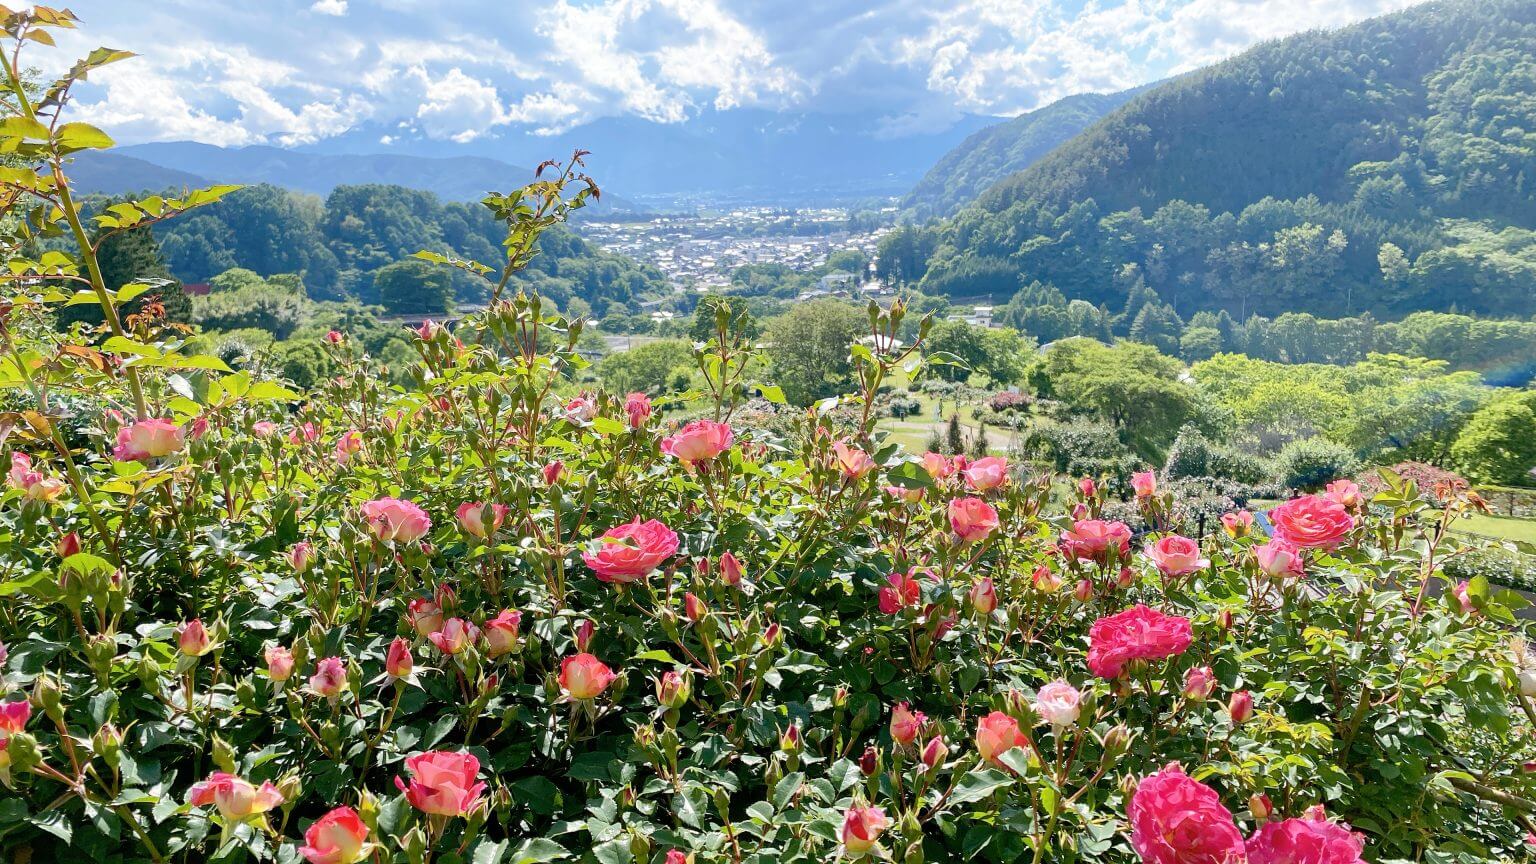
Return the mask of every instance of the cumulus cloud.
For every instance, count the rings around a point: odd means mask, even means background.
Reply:
[[[103,42],[133,48],[144,56],[93,75],[77,105],[125,141],[190,138],[216,144],[310,144],[369,123],[392,142],[410,134],[465,143],[509,129],[552,134],[605,115],[632,115],[659,122],[681,122],[703,111],[745,107],[876,116],[881,134],[901,135],[941,128],[963,113],[1011,115],[1077,92],[1119,90],[1227,57],[1258,41],[1313,27],[1333,27],[1408,5],[1408,0],[964,0],[942,4],[911,0],[525,0],[511,18],[501,0],[456,0],[452,16],[427,0],[268,0],[201,0],[197,16],[178,15],[164,7],[132,10],[113,0],[79,0],[86,34],[66,34],[64,45],[77,52]],[[313,12],[299,28],[290,13]]]

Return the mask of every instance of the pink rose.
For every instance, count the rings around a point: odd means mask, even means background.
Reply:
[[[338,439],[334,451],[334,460],[339,465],[344,465],[348,463],[352,456],[362,451],[364,444],[362,433],[356,430],[349,430]]]
[[[1253,514],[1245,509],[1236,512],[1226,513],[1221,516],[1221,520],[1224,529],[1233,539],[1247,536],[1251,531],[1254,520]]]
[[[495,533],[502,525],[509,510],[506,505],[465,502],[457,508],[456,517],[460,525],[467,534],[482,540]]]
[[[494,659],[513,652],[517,648],[520,632],[521,612],[510,609],[502,610],[496,618],[486,621],[483,630],[486,647],[486,656]]]
[[[33,470],[32,460],[26,453],[12,452],[12,466],[8,476],[9,485],[23,493],[28,500],[48,502],[54,501],[64,493],[65,485],[62,480],[48,477],[40,471]]]
[[[1060,589],[1063,583],[1061,577],[1045,565],[1041,563],[1033,572],[1031,576],[1031,582],[1034,588],[1045,593],[1054,593]]]
[[[1131,799],[1128,816],[1132,831],[1132,844],[1144,864],[1241,864],[1245,859],[1244,843],[1231,812],[1224,807],[1213,789],[1188,777],[1177,763],[1170,763],[1166,768],[1142,779]]]
[[[291,678],[294,671],[295,661],[291,652],[282,646],[272,645],[265,648],[264,657],[267,667],[268,677],[275,682],[284,682]]]
[[[546,485],[550,486],[554,486],[563,478],[565,466],[561,460],[555,460],[543,465],[542,472]]]
[[[582,653],[563,659],[558,679],[561,688],[574,699],[583,700],[592,699],[604,692],[617,676],[607,665],[589,653]]]
[[[1233,693],[1229,699],[1228,708],[1229,717],[1234,725],[1242,724],[1253,716],[1253,699],[1251,693],[1245,690],[1240,690]]]
[[[1079,480],[1077,485],[1080,493],[1083,498],[1090,498],[1094,497],[1097,491],[1097,487],[1095,481],[1090,477],[1085,476]]]
[[[895,614],[904,608],[915,605],[919,601],[921,594],[921,585],[913,570],[907,574],[892,573],[887,576],[888,585],[881,588],[878,594],[878,607],[883,614]]]
[[[183,431],[168,419],[150,418],[119,428],[112,457],[119,461],[140,461],[167,456],[179,451],[184,447],[185,441]]]
[[[428,532],[432,521],[420,507],[410,501],[387,497],[370,501],[362,505],[361,511],[373,535],[379,540],[407,544],[418,540]]]
[[[1269,511],[1268,516],[1274,527],[1273,536],[1299,549],[1333,549],[1342,543],[1354,526],[1354,519],[1341,504],[1328,498],[1315,495],[1306,495],[1291,500]]]
[[[942,454],[930,451],[925,453],[922,458],[922,465],[933,480],[943,480],[952,475],[956,469],[955,464],[948,458]]]
[[[1452,590],[1453,599],[1462,614],[1474,614],[1477,610],[1476,603],[1469,590],[1470,586],[1468,580],[1460,580]]]
[[[214,805],[225,820],[241,821],[264,813],[282,804],[284,799],[277,787],[268,780],[259,787],[240,777],[224,772],[215,772],[206,780],[193,785],[189,794],[189,803],[194,806]]]
[[[996,510],[987,502],[979,498],[967,497],[952,500],[948,506],[948,516],[952,530],[961,543],[969,543],[983,540],[999,527],[999,518]]]
[[[445,816],[467,815],[479,805],[481,792],[487,787],[484,782],[476,782],[480,765],[476,757],[468,753],[440,751],[430,751],[406,759],[406,768],[412,778],[408,785],[396,776],[395,784],[406,796],[407,802],[423,813]]]
[[[1005,486],[1009,481],[1007,460],[1003,457],[989,456],[970,463],[964,471],[965,480],[971,490],[983,493]]]
[[[342,806],[330,811],[310,825],[305,834],[305,844],[297,850],[311,864],[357,864],[369,854],[367,842],[368,829],[352,807]]]
[[[647,575],[676,553],[679,547],[678,535],[658,520],[640,522],[638,515],[634,521],[610,529],[600,537],[596,551],[583,551],[583,561],[594,571],[600,581],[622,583],[635,582]]]
[[[712,460],[730,447],[733,440],[733,433],[730,425],[701,418],[689,423],[673,435],[664,439],[661,444],[662,451],[689,465],[698,462]]]
[[[1357,510],[1363,503],[1362,493],[1358,485],[1349,479],[1338,479],[1328,484],[1325,489],[1324,496],[1349,510]]]
[[[385,668],[386,674],[393,678],[400,679],[408,678],[413,671],[414,663],[410,644],[404,637],[396,637],[391,643],[387,651],[385,662]]]
[[[1203,701],[1211,696],[1216,686],[1216,680],[1212,670],[1208,665],[1190,668],[1186,674],[1181,694],[1190,701]]]
[[[180,625],[177,629],[178,650],[184,655],[191,657],[197,657],[208,653],[212,648],[211,637],[199,618]]]
[[[863,477],[876,467],[876,463],[865,451],[841,441],[836,441],[833,445],[834,452],[839,466],[844,477],[850,479],[858,479]]]
[[[1089,560],[1103,564],[1107,559],[1112,548],[1118,558],[1127,555],[1131,538],[1130,528],[1121,522],[1088,519],[1076,521],[1071,529],[1063,533],[1060,544],[1063,553],[1078,560]]]
[[[303,572],[308,569],[314,558],[314,548],[312,544],[306,541],[301,541],[293,546],[289,551],[288,558],[290,566],[297,572]]]
[[[903,701],[893,706],[890,724],[890,733],[893,740],[900,744],[907,745],[912,744],[921,732],[927,721],[926,716],[921,712],[912,711],[908,702]]]
[[[929,769],[933,769],[943,764],[948,756],[949,749],[940,736],[936,735],[929,740],[922,750],[921,758],[925,766]]]
[[[990,615],[998,606],[998,597],[994,583],[991,577],[984,577],[973,586],[969,592],[969,597],[975,610],[983,616]]]
[[[727,551],[721,555],[718,561],[718,569],[721,580],[724,584],[734,587],[740,585],[744,574],[743,566],[733,553]]]
[[[625,402],[625,409],[628,419],[629,428],[637,430],[643,428],[647,423],[653,412],[652,403],[644,393],[634,392],[627,395]]]
[[[479,637],[479,631],[474,625],[460,618],[455,617],[445,620],[439,630],[428,635],[428,638],[435,647],[444,654],[455,655],[461,653]]]
[[[420,636],[424,637],[442,628],[444,617],[441,606],[433,600],[425,598],[417,598],[410,601],[407,607],[406,616],[414,631]]]
[[[1192,626],[1187,618],[1167,615],[1140,604],[1119,613],[1099,619],[1090,628],[1087,664],[1092,674],[1105,679],[1119,678],[1128,663],[1134,660],[1150,660],[1163,659],[1181,654],[1192,643]]]
[[[1209,566],[1210,561],[1200,556],[1200,547],[1197,541],[1177,535],[1167,535],[1146,548],[1146,553],[1154,562],[1161,573],[1167,578],[1176,578],[1192,574]]]
[[[1254,548],[1254,554],[1261,571],[1273,579],[1300,578],[1304,575],[1304,567],[1301,555],[1298,550],[1281,540],[1273,540],[1268,543]]]
[[[8,735],[23,732],[31,716],[31,706],[29,701],[24,699],[18,701],[0,702],[0,731]]]
[[[1364,847],[1364,838],[1350,830],[1348,825],[1328,820],[1321,806],[1314,806],[1302,817],[1267,823],[1248,839],[1246,846],[1249,864],[1360,864]]]
[[[1034,708],[1035,712],[1052,725],[1058,727],[1067,727],[1077,722],[1080,712],[1081,692],[1064,680],[1058,680],[1047,684],[1038,691]]]
[[[889,485],[882,488],[889,497],[908,503],[918,503],[922,501],[924,496],[924,490],[919,487],[908,488],[897,485]]]
[[[593,400],[585,396],[578,396],[565,404],[564,409],[565,417],[573,423],[585,423],[590,421],[598,414],[598,408]]]
[[[840,833],[840,839],[847,854],[851,857],[863,857],[876,847],[880,834],[890,825],[883,809],[879,807],[863,805],[854,805],[847,810]]]
[[[1157,492],[1157,480],[1155,472],[1151,471],[1135,472],[1131,478],[1131,485],[1137,498],[1142,499],[1152,498]]]
[[[316,671],[309,679],[310,689],[318,695],[333,700],[337,699],[348,682],[348,670],[343,660],[335,656],[322,659],[318,662]]]
[[[277,427],[275,423],[271,421],[257,421],[252,426],[251,432],[255,437],[263,439],[268,438],[277,432]]]
[[[1016,747],[1028,747],[1029,739],[1020,731],[1017,721],[1009,715],[999,711],[994,711],[979,720],[975,738],[975,742],[978,753],[988,763],[1001,767],[1001,763],[998,758],[1001,754]]]

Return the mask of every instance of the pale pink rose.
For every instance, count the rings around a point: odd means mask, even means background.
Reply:
[[[1187,671],[1182,689],[1182,696],[1191,701],[1203,701],[1211,696],[1217,684],[1212,668],[1206,666],[1193,667]]]
[[[1349,479],[1339,479],[1327,484],[1323,495],[1349,510],[1358,510],[1363,503],[1362,493],[1358,485]]]
[[[593,655],[585,652],[563,659],[558,679],[561,688],[573,699],[582,700],[592,699],[604,692],[617,676],[609,667]]]
[[[583,423],[590,422],[598,414],[598,407],[593,400],[585,396],[579,396],[564,404],[564,414],[567,419],[575,423]]]
[[[858,479],[863,477],[876,467],[876,463],[865,451],[841,441],[836,441],[833,445],[834,452],[840,469],[844,477],[850,479]]]
[[[255,437],[263,439],[271,437],[277,430],[277,425],[271,421],[258,421],[252,425],[252,433]]]
[[[225,820],[241,821],[258,816],[282,804],[284,799],[277,787],[268,780],[259,787],[240,777],[224,772],[215,772],[206,780],[193,785],[190,791],[188,802],[194,806],[214,805]]]
[[[1304,567],[1301,552],[1283,541],[1274,540],[1254,548],[1254,554],[1261,571],[1273,579],[1288,579],[1299,578],[1304,575]]]
[[[1016,747],[1028,747],[1029,739],[1020,731],[1017,721],[1009,715],[999,711],[994,711],[979,720],[975,740],[977,751],[981,758],[995,766],[1002,767],[998,757],[1003,753]]]
[[[445,751],[430,751],[406,759],[406,769],[412,778],[409,784],[396,776],[395,784],[406,796],[408,803],[423,813],[441,816],[460,816],[470,814],[480,803],[480,797],[487,784],[476,781],[480,766],[477,758],[471,754]]]
[[[1339,502],[1322,496],[1306,495],[1291,500],[1269,511],[1268,516],[1274,526],[1273,536],[1300,549],[1333,549],[1342,543],[1354,526],[1355,520]]]
[[[367,842],[368,829],[356,812],[351,807],[341,806],[330,811],[310,825],[305,834],[305,845],[299,847],[298,852],[311,864],[358,864],[370,854]]]
[[[983,493],[1003,487],[1009,482],[1008,463],[1005,457],[991,456],[972,461],[966,468],[964,474],[967,485],[974,491]]]
[[[1081,692],[1064,680],[1058,680],[1047,684],[1038,690],[1034,711],[1047,722],[1056,727],[1067,727],[1076,723],[1080,715]]]
[[[517,649],[520,634],[521,612],[510,609],[500,611],[498,616],[485,622],[483,629],[486,656],[494,659],[511,653]]]
[[[411,501],[387,497],[370,501],[362,505],[361,511],[373,535],[379,540],[407,544],[420,539],[430,530],[431,521],[425,511]]]
[[[443,654],[454,655],[461,653],[479,637],[479,631],[474,625],[460,618],[446,619],[438,631],[428,634],[428,639]]]
[[[879,837],[890,824],[882,808],[864,805],[854,805],[846,811],[840,834],[840,839],[847,854],[851,857],[862,857],[870,853],[878,844]]]
[[[893,706],[890,724],[890,733],[893,740],[900,744],[907,745],[912,744],[921,732],[927,721],[926,716],[921,712],[912,711],[908,702],[903,701]]]
[[[1452,593],[1458,608],[1463,614],[1473,614],[1477,612],[1477,607],[1475,601],[1470,594],[1469,580],[1462,580],[1454,586]]]
[[[315,672],[309,679],[310,689],[319,696],[334,700],[338,698],[348,683],[348,673],[346,665],[340,658],[332,656],[319,661]]]
[[[293,570],[300,572],[307,571],[314,559],[314,548],[312,544],[306,541],[302,541],[292,546],[288,554],[288,561]]]
[[[284,682],[291,678],[294,671],[295,661],[293,655],[287,648],[272,644],[265,649],[264,654],[269,678],[275,682]]]
[[[679,547],[679,539],[676,533],[658,520],[640,521],[638,515],[634,521],[608,530],[598,540],[596,550],[583,551],[582,557],[587,566],[593,570],[600,581],[619,583],[631,583],[642,579],[676,553]]]
[[[159,418],[150,418],[119,428],[113,453],[114,460],[123,461],[140,461],[168,456],[183,449],[185,442],[183,431],[170,420]]]
[[[1131,484],[1137,499],[1147,499],[1157,494],[1157,480],[1155,472],[1151,471],[1135,472],[1131,479]]]
[[[908,503],[920,503],[924,497],[924,489],[917,487],[908,488],[896,485],[883,486],[883,490],[889,497]]]
[[[1154,562],[1159,570],[1165,577],[1174,578],[1185,576],[1199,571],[1209,566],[1209,560],[1201,557],[1199,542],[1177,535],[1167,535],[1147,547],[1146,553]]]
[[[673,435],[662,440],[661,451],[687,464],[712,460],[730,447],[733,440],[733,432],[729,424],[702,419],[689,423]]]
[[[353,456],[362,451],[364,446],[363,434],[357,430],[349,430],[338,439],[334,449],[334,461],[339,465],[345,465],[349,463]]]
[[[462,529],[468,534],[479,539],[486,539],[497,531],[502,525],[509,510],[506,505],[466,502],[457,507],[456,517]]]
[[[923,467],[935,481],[946,479],[955,472],[956,466],[951,460],[942,454],[930,451],[925,453],[922,458]]]
[[[1233,693],[1229,699],[1228,708],[1229,717],[1234,725],[1242,724],[1253,716],[1253,701],[1252,694],[1246,690],[1240,690]]]
[[[999,527],[999,518],[996,510],[987,502],[978,498],[967,497],[951,500],[947,509],[950,525],[953,532],[963,544],[983,540]]]
[[[40,471],[34,470],[31,458],[25,453],[13,452],[11,457],[12,465],[8,475],[9,485],[23,493],[28,500],[50,502],[57,500],[66,490],[65,482],[57,478],[51,478]]]
[[[418,636],[426,636],[438,630],[442,627],[444,616],[441,606],[433,600],[425,598],[417,598],[410,601],[407,607],[407,619]]]

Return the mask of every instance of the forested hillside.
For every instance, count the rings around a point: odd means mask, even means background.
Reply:
[[[1367,312],[1391,318],[1424,309],[1523,317],[1536,310],[1536,60],[1536,5],[1526,0],[1464,0],[1428,4],[1336,31],[1309,33],[1269,44],[1144,92],[1032,166],[998,183],[975,205],[909,246],[933,250],[919,268],[925,291],[1003,300],[1030,284],[1110,309],[1174,319],[1221,309],[1238,318],[1301,311],[1335,318]]]
[[[948,216],[976,199],[999,180],[1024,169],[1134,96],[1141,88],[1110,94],[1078,94],[1061,99],[1046,106],[974,133],[943,157],[903,199],[901,207],[916,219]]]
[[[487,209],[477,203],[445,202],[430,192],[383,184],[340,186],[324,199],[263,184],[243,189],[185,218],[156,227],[163,258],[173,274],[184,282],[203,282],[231,268],[245,268],[262,275],[299,273],[310,296],[319,299],[357,298],[376,303],[375,273],[425,248],[493,264],[502,260],[502,230]],[[594,247],[564,228],[547,232],[540,241],[543,252],[521,277],[530,281],[563,308],[571,297],[583,299],[599,317],[614,303],[625,304],[643,292],[666,289],[660,272]],[[473,302],[484,288],[478,281],[465,277],[454,282],[458,299]]]

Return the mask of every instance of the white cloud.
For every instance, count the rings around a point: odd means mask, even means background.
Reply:
[[[345,16],[348,6],[347,0],[316,0],[316,2],[310,7],[311,11],[320,14],[334,16]]]

